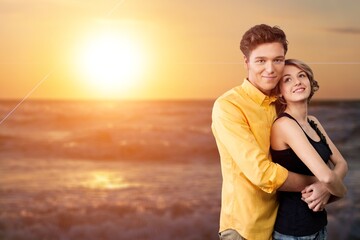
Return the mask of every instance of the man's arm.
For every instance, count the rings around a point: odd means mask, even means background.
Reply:
[[[280,188],[278,188],[278,191],[298,192],[300,192],[303,190],[308,186],[318,181],[316,177],[312,176],[308,176],[295,173],[289,171],[288,176],[286,180]]]
[[[282,191],[297,191],[299,192],[309,185],[316,181],[316,177],[310,177],[290,172],[289,175],[287,170],[278,164],[272,162],[268,157],[268,153],[262,151],[251,130],[241,110],[232,103],[225,100],[216,101],[214,105],[212,119],[212,129],[218,145],[224,146],[243,173],[254,185],[256,185],[264,191],[270,193],[276,191],[280,186]]]

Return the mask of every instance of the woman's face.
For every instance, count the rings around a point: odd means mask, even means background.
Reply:
[[[295,102],[307,100],[309,97],[311,92],[311,88],[310,81],[307,76],[305,72],[297,67],[290,65],[285,65],[283,75],[279,82],[280,92],[283,97],[287,103],[291,102]]]

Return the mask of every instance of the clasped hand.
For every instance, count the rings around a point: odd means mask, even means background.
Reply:
[[[325,206],[328,202],[331,195],[325,186],[320,182],[316,182],[308,186],[301,192],[302,194],[302,200],[306,202],[310,210],[311,208],[314,212],[323,211]]]

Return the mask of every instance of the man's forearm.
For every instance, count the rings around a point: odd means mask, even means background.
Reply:
[[[299,174],[292,172],[288,171],[288,176],[286,180],[283,184],[278,190],[279,191],[296,192],[300,192],[306,187],[309,185],[313,184],[314,182],[318,181],[316,177],[312,176],[308,176]]]

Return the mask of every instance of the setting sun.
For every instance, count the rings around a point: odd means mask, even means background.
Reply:
[[[86,42],[85,43],[81,50],[78,63],[79,65],[79,70],[85,78],[86,82],[90,83],[97,91],[101,91],[105,93],[112,93],[127,90],[137,82],[143,70],[144,56],[140,46],[138,43],[128,37],[113,33],[105,33],[95,36]]]

